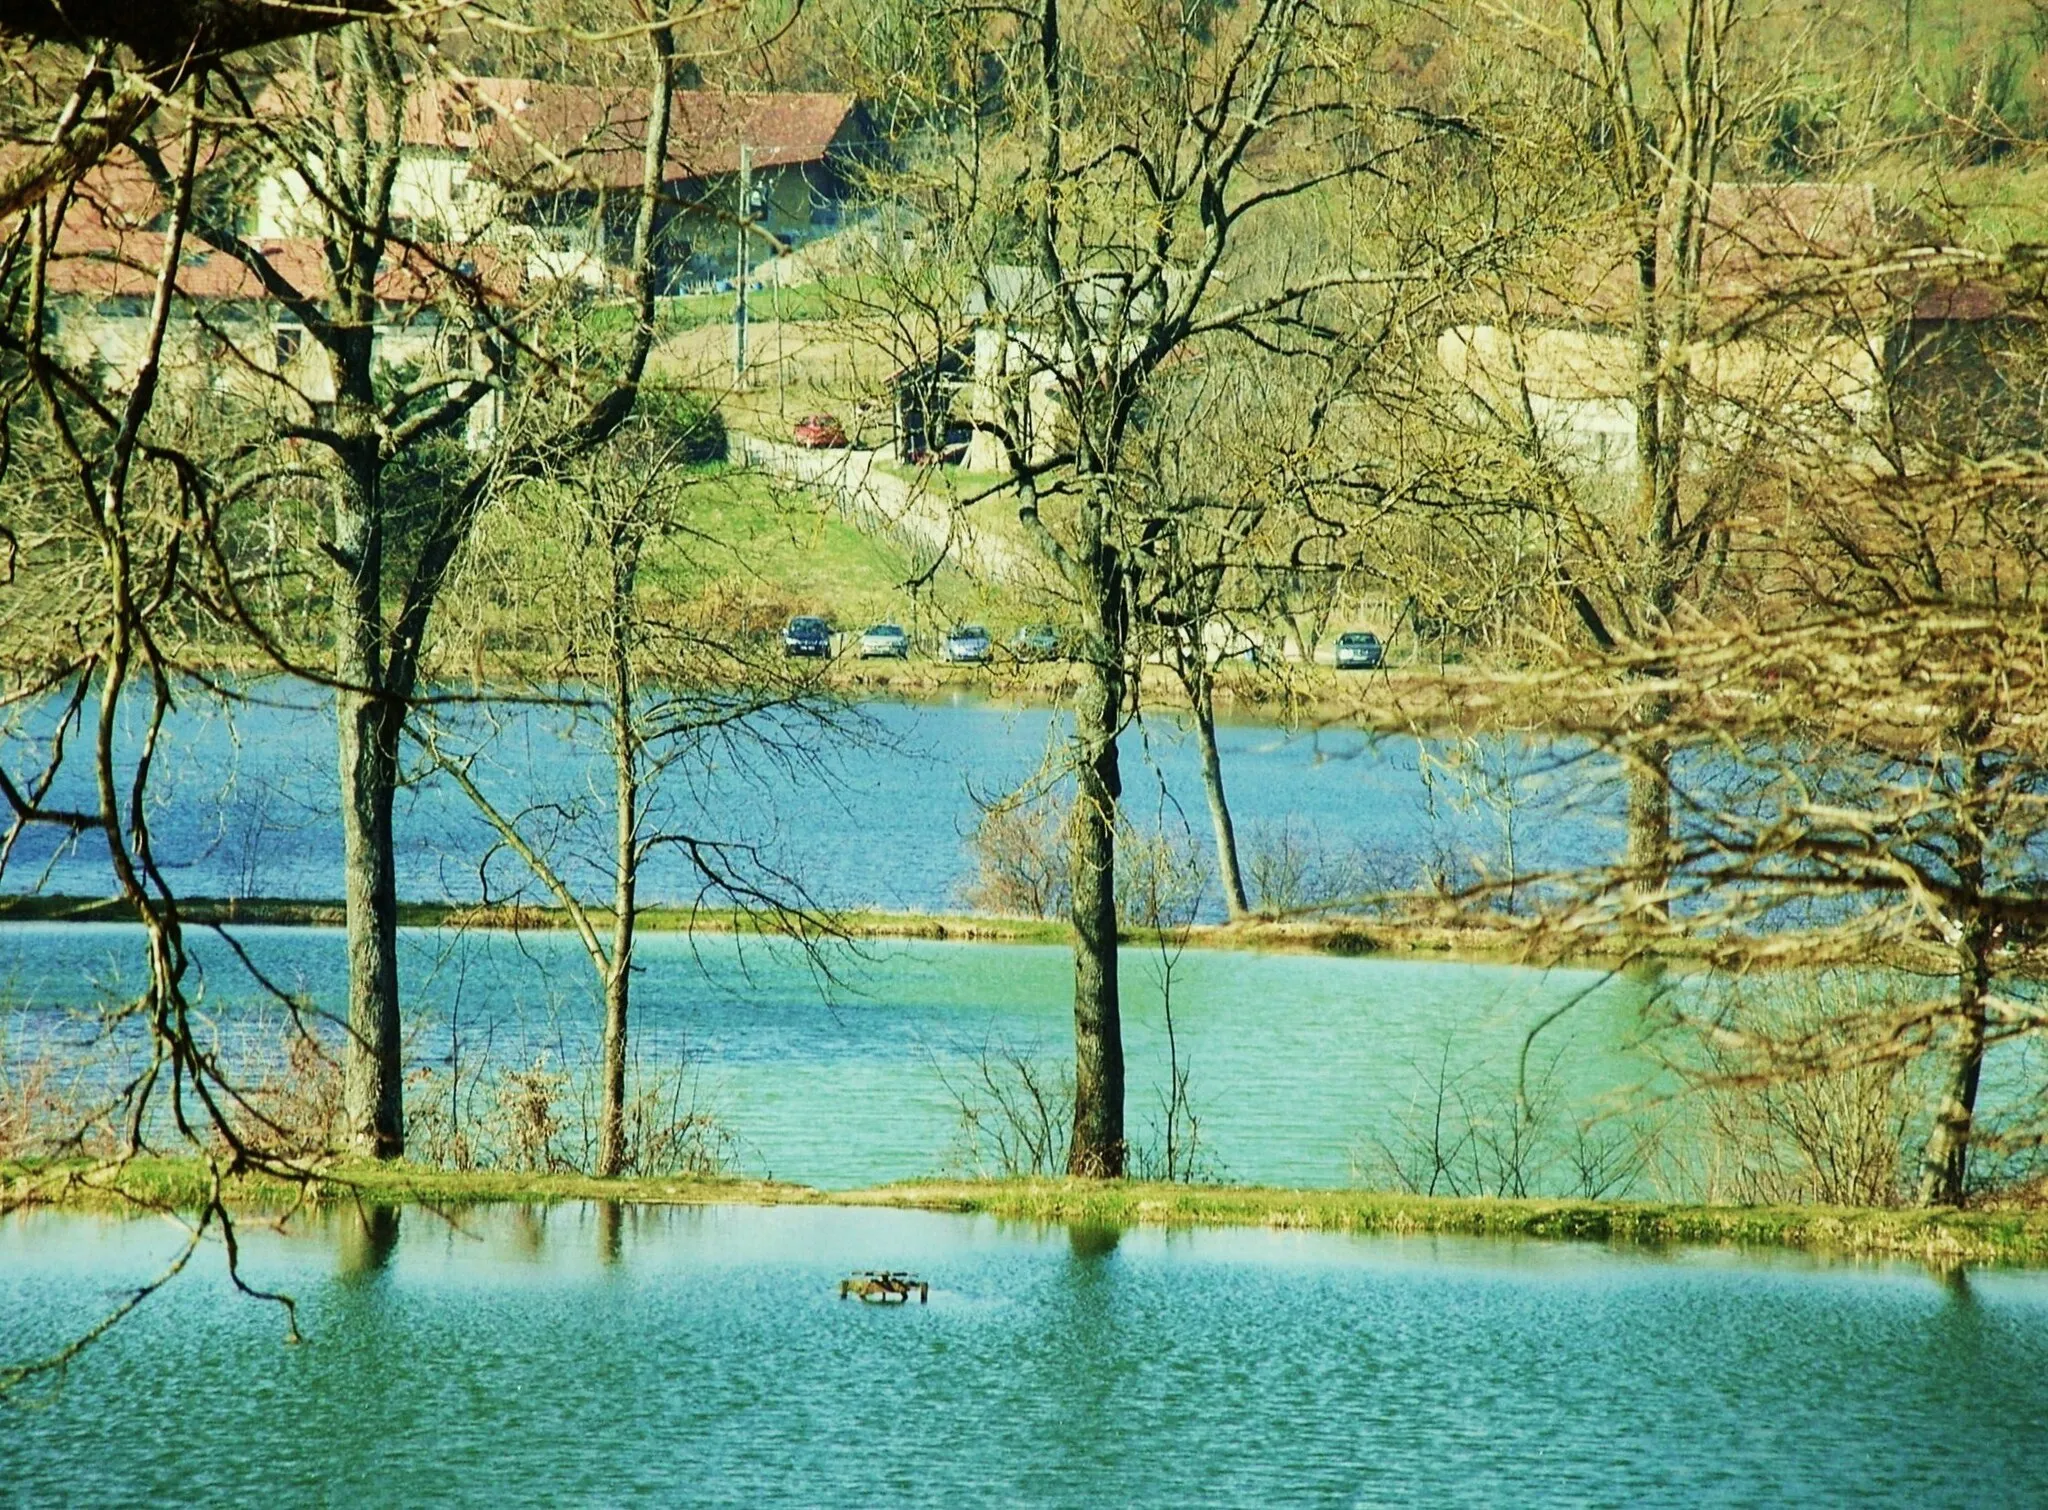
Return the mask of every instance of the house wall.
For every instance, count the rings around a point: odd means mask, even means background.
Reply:
[[[282,391],[313,403],[331,401],[335,391],[327,357],[296,324],[276,317],[277,305],[222,301],[208,310],[205,326],[185,313],[175,313],[167,328],[162,349],[163,381],[173,389],[239,393],[257,400],[277,399]],[[131,384],[149,339],[148,300],[137,295],[101,299],[61,298],[52,305],[51,344],[66,364],[79,369],[100,366],[114,391],[124,391]],[[381,367],[454,368],[464,365],[467,331],[432,318],[377,324],[375,358]],[[490,444],[497,425],[497,398],[488,395],[471,414],[464,437],[473,450]]]
[[[2048,329],[2038,320],[2008,316],[1977,320],[1912,320],[1894,330],[1887,356],[1892,385],[1891,418],[1908,443],[1981,456],[2048,447]]]
[[[161,351],[162,382],[174,389],[213,388],[254,392],[265,386],[261,373],[274,369],[271,324],[258,306],[210,311],[206,327],[183,313],[174,313],[166,329]],[[53,301],[50,332],[53,347],[65,364],[79,370],[99,367],[114,391],[127,391],[141,362],[150,337],[149,300],[145,296],[127,295],[98,299],[67,297]]]
[[[1516,329],[1480,325],[1453,327],[1440,335],[1437,352],[1441,367],[1491,413],[1512,418],[1526,402],[1540,433],[1592,471],[1634,472],[1635,418],[1632,396],[1638,376],[1634,338],[1596,329],[1543,327]],[[1830,445],[1841,444],[1873,421],[1883,397],[1884,353],[1866,336],[1818,328],[1773,330],[1759,337],[1720,343],[1698,342],[1685,354],[1692,379],[1694,428],[1701,439],[1740,435],[1762,415],[1791,435]]]
[[[1044,462],[1055,453],[1064,407],[1057,378],[1041,345],[1004,322],[978,325],[973,336],[973,369],[966,395],[967,415],[976,426],[964,463],[972,471],[1003,471],[1008,464],[999,438],[988,426],[996,424],[1022,435],[1027,462]]]
[[[438,237],[464,243],[481,238],[501,217],[504,209],[504,191],[484,177],[472,175],[469,162],[459,154],[421,149],[404,149],[392,182],[392,215]],[[260,179],[247,233],[259,240],[320,236],[325,227],[324,209],[303,176],[294,169],[281,169]]]

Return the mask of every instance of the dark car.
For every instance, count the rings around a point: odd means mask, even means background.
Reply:
[[[942,657],[946,662],[956,664],[985,664],[990,659],[992,647],[990,636],[984,626],[968,625],[953,629],[947,636],[943,645]]]
[[[1338,636],[1335,649],[1335,667],[1340,670],[1368,670],[1380,667],[1383,660],[1383,646],[1377,635],[1368,631],[1351,631]]]
[[[830,629],[825,620],[817,617],[801,616],[791,619],[783,632],[782,641],[785,655],[793,657],[829,658],[832,650]]]
[[[1019,661],[1039,661],[1052,659],[1060,653],[1060,643],[1056,631],[1048,625],[1030,625],[1018,629],[1011,642],[1011,652]]]
[[[807,416],[797,422],[791,434],[796,443],[809,448],[845,448],[848,444],[848,437],[836,416],[821,413]]]

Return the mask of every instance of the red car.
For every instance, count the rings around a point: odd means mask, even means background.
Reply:
[[[800,445],[811,448],[844,448],[849,444],[848,439],[838,419],[830,414],[814,414],[801,419],[793,428],[793,439]]]

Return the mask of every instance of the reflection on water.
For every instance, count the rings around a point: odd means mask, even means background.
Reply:
[[[152,1302],[76,1365],[53,1402],[0,1424],[0,1486],[22,1504],[307,1503],[1111,1504],[2016,1505],[2048,1504],[2048,1274],[1994,1271],[1939,1277],[1909,1266],[1696,1250],[1657,1255],[1582,1245],[1376,1238],[1256,1230],[1102,1231],[864,1209],[639,1208],[600,1205],[378,1216],[346,1209],[245,1238],[251,1280],[297,1294],[307,1342],[285,1348],[275,1308],[235,1299],[215,1261]],[[46,1213],[0,1220],[0,1351],[11,1357],[63,1335],[160,1260],[177,1235],[155,1223]],[[837,1279],[862,1267],[910,1268],[934,1284],[929,1306],[873,1308],[839,1300]]]
[[[333,1223],[336,1249],[335,1275],[345,1283],[356,1284],[375,1280],[387,1266],[398,1245],[401,1213],[398,1207],[353,1205],[343,1210]]]

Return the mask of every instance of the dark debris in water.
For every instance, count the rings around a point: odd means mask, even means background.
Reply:
[[[921,1305],[928,1302],[929,1284],[906,1272],[862,1270],[840,1282],[839,1293],[842,1299],[853,1296],[872,1304],[905,1304],[914,1290]]]

